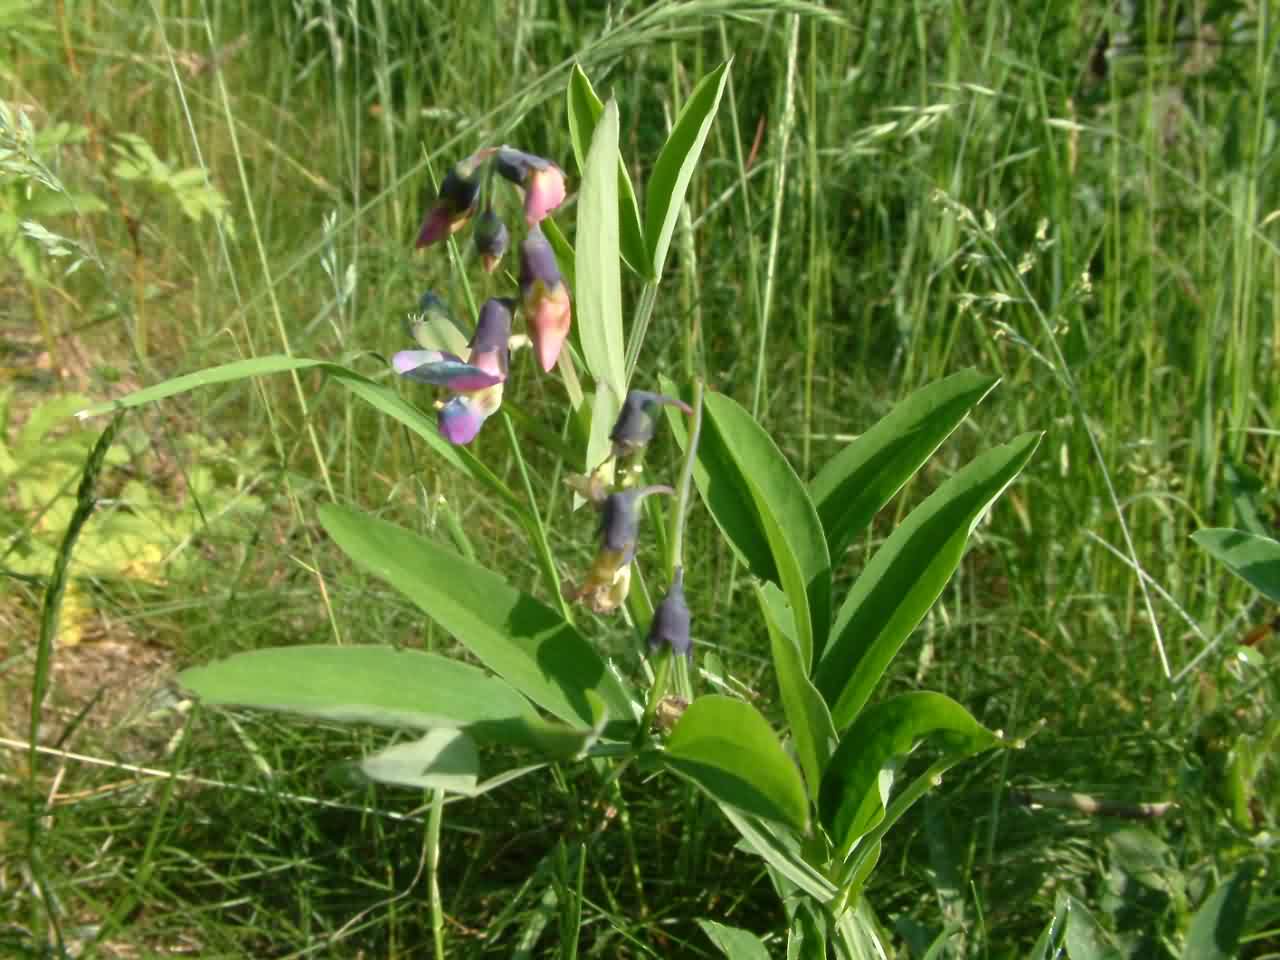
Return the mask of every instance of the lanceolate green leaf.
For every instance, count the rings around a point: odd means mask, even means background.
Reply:
[[[831,707],[836,730],[847,728],[859,714],[893,657],[939,595],[961,560],[968,536],[981,517],[1027,463],[1039,442],[1040,434],[1033,432],[981,455],[948,480],[914,510],[882,545],[845,598],[832,631],[832,640],[815,672],[815,683]]]
[[[716,800],[748,814],[783,823],[803,832],[807,827],[808,809],[802,778],[765,719],[752,705],[726,696],[708,695],[696,699],[685,711],[668,738],[663,759],[669,768],[691,780]]]
[[[593,692],[606,706],[611,721],[634,724],[635,708],[619,679],[569,623],[537,600],[512,588],[500,577],[441,546],[387,522],[335,505],[321,506],[320,521],[339,546],[361,566],[392,584],[467,648],[488,667],[550,713],[572,725],[594,726],[596,712],[588,695]]]
[[[758,600],[769,630],[772,656],[782,701],[799,761],[810,797],[816,801],[823,773],[835,744],[835,732],[827,705],[811,682],[800,655],[793,628],[794,621],[785,597],[773,583],[755,584]]]
[[[787,595],[796,626],[795,636],[806,674],[823,649],[830,624],[831,588],[830,562],[820,522],[804,486],[770,437],[740,405],[722,394],[708,393],[704,401],[706,414],[695,473],[699,491],[722,530],[747,561],[754,576],[779,583]],[[682,425],[667,407],[668,420],[683,448],[685,441]]]
[[[809,485],[826,536],[832,558],[840,557],[850,542],[869,525],[874,516],[924,463],[972,409],[998,382],[998,378],[965,370],[919,389],[898,403],[892,411],[830,459]]]
[[[885,812],[879,782],[883,770],[891,761],[912,751],[924,738],[934,738],[945,752],[965,756],[996,745],[996,737],[976,721],[959,703],[939,693],[917,692],[897,696],[864,710],[842,737],[840,745],[828,763],[821,785],[819,812],[823,823],[839,851],[848,851],[860,837],[877,824]]]
[[[466,796],[474,795],[479,780],[480,762],[475,742],[459,730],[443,728],[431,730],[421,739],[393,745],[364,758],[360,765],[361,770],[367,777],[378,782],[424,789],[440,789]]]
[[[1280,604],[1280,543],[1272,539],[1236,530],[1221,528],[1207,528],[1192,533],[1192,539],[1234,573],[1272,601]]]
[[[400,397],[391,389],[339,364],[276,354],[237,361],[177,377],[137,391],[119,399],[91,407],[76,414],[82,419],[116,410],[140,406],[185,393],[198,388],[266,375],[310,368],[320,369],[354,394],[403,424],[426,441],[444,460],[484,485],[524,516],[527,512],[522,503],[497,476],[465,449],[452,445],[440,436],[436,423],[417,407]]]
[[[180,672],[178,682],[205,703],[249,707],[341,721],[425,729],[435,727],[463,728],[481,722],[537,717],[529,702],[508,683],[473,666],[426,652],[382,646],[303,645],[255,650]]]
[[[598,383],[606,384],[620,397],[625,388],[625,363],[620,282],[616,163],[618,135],[618,112],[616,102],[610,101],[595,128],[585,165],[577,205],[575,313],[586,366]]]
[[[661,279],[671,240],[690,181],[712,124],[729,76],[730,62],[725,62],[700,81],[683,107],[658,157],[646,188],[646,205],[644,233],[648,245],[652,279]]]
[[[567,107],[570,135],[579,171],[585,171],[587,154],[597,124],[604,111],[604,106],[581,67],[575,63],[567,89]],[[618,193],[621,254],[635,272],[647,279],[652,279],[652,271],[643,235],[635,192],[624,161],[619,154],[618,163]]]

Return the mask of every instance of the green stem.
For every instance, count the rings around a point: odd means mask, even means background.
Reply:
[[[440,842],[443,818],[445,793],[444,789],[434,789],[432,795],[432,800],[427,833],[427,862],[432,930],[435,956],[438,960],[444,960],[445,955],[444,938],[444,915],[438,879],[438,870],[440,858]]]
[[[683,542],[688,503],[691,495],[693,473],[701,430],[704,386],[701,380],[695,380],[693,386],[693,419],[677,491],[677,501],[670,519],[669,550],[667,558],[668,579],[673,578],[676,567],[683,566]]]
[[[554,559],[546,532],[546,528],[537,505],[531,480],[509,412],[503,410],[502,419],[512,452],[523,483],[527,501],[527,531],[534,541],[538,557],[548,588],[555,596],[563,617],[570,623],[574,622],[571,608],[562,593]]]
[[[658,705],[666,693],[670,680],[673,657],[673,652],[667,647],[661,653],[640,726],[636,734],[635,745],[638,749],[651,728]]]

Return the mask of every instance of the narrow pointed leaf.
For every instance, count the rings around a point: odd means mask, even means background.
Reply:
[[[789,601],[796,628],[795,636],[806,674],[825,646],[830,622],[831,592],[830,562],[820,522],[804,485],[773,441],[745,409],[725,395],[707,392],[704,401],[705,418],[694,476],[700,493],[722,531],[746,561],[753,576],[779,584]],[[668,422],[683,450],[687,442],[683,416],[677,408],[667,407]]]
[[[529,702],[507,683],[473,666],[422,651],[381,646],[302,645],[253,650],[180,672],[178,683],[206,703],[286,712],[339,721],[417,728],[446,727],[464,728],[473,723],[537,717]]]
[[[364,758],[360,765],[361,772],[374,781],[423,789],[442,789],[448,792],[466,796],[473,795],[478,785],[480,766],[479,753],[473,740],[459,730],[441,728],[432,730],[418,740],[396,744]]]
[[[400,422],[427,442],[446,462],[467,474],[500,497],[525,520],[527,513],[524,505],[500,479],[472,454],[451,444],[440,436],[435,420],[388,388],[344,366],[326,361],[292,357],[277,354],[237,361],[169,379],[163,382],[134,392],[122,398],[90,407],[76,414],[82,419],[116,410],[140,406],[182,394],[201,387],[237,381],[253,377],[312,368],[320,369],[355,395]]]
[[[829,902],[836,894],[836,888],[812,866],[803,859],[798,844],[792,835],[779,831],[730,805],[720,802],[720,809],[742,836],[748,847],[788,880],[823,904]]]
[[[729,77],[730,61],[726,61],[699,82],[684,105],[658,157],[646,188],[646,204],[644,234],[648,245],[652,276],[656,280],[661,278],[672,236],[685,200],[687,190],[709,132]]]
[[[765,719],[751,704],[721,695],[706,695],[692,702],[669,735],[663,760],[670,769],[695,783],[716,800],[748,814],[785,824],[803,832],[807,827],[808,805],[800,775]]]
[[[570,135],[579,171],[585,171],[587,154],[597,124],[604,111],[604,106],[580,65],[575,64],[570,77],[567,92],[567,110]],[[621,254],[633,271],[647,279],[652,279],[652,269],[643,235],[636,195],[624,161],[619,154],[618,161],[618,196]]]
[[[1280,603],[1280,541],[1242,531],[1222,528],[1205,528],[1192,533],[1192,540],[1222,563],[1237,576],[1244,580],[1273,602]]]
[[[898,403],[888,414],[829,460],[809,485],[827,540],[832,558],[839,558],[852,540],[867,528],[875,514],[886,504],[956,428],[972,408],[996,386],[1000,378],[965,370],[919,389]]]
[[[810,798],[816,801],[822,777],[836,740],[835,731],[827,705],[808,677],[794,633],[794,621],[785,597],[773,583],[767,583],[762,586],[756,582],[756,594],[770,634],[772,657],[780,693],[797,756]]]
[[[979,520],[1027,463],[1041,438],[1039,433],[1030,433],[981,455],[940,486],[903,521],[876,553],[849,592],[837,616],[831,642],[815,672],[814,682],[832,708],[832,717],[838,732],[851,724],[866,703],[893,657],[939,596],[961,560],[968,537]]]
[[[596,126],[584,169],[577,207],[575,309],[584,362],[597,383],[607,384],[618,397],[619,405],[625,392],[625,343],[623,333],[620,282],[616,163],[618,135],[618,112],[616,102],[610,101]]]
[[[595,694],[608,710],[609,716],[625,724],[634,722],[635,708],[620,681],[576,630],[555,612],[532,597],[515,590],[500,577],[441,546],[385,521],[332,504],[320,507],[321,523],[339,546],[361,566],[395,586],[488,667],[543,708],[571,725],[593,726],[596,714],[588,694]]]
[[[917,692],[897,696],[864,710],[843,736],[828,764],[822,781],[819,802],[820,817],[837,849],[845,852],[882,819],[885,809],[881,780],[884,769],[896,759],[910,753],[922,740],[929,738],[946,753],[962,757],[990,748],[998,742],[994,734],[976,721],[959,703],[939,693]]]

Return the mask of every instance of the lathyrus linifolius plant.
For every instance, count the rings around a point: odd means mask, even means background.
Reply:
[[[601,103],[580,69],[570,79],[567,109],[581,176],[572,247],[549,216],[568,190],[559,166],[507,147],[479,149],[447,173],[417,240],[430,248],[477,218],[476,254],[486,269],[511,241],[489,188],[508,179],[523,191],[525,222],[518,289],[485,301],[468,340],[438,298],[428,297],[411,323],[419,349],[397,354],[391,366],[408,380],[443,386],[451,393],[432,425],[414,401],[337,363],[270,357],[209,371],[206,382],[313,365],[412,431],[498,498],[527,532],[543,578],[540,597],[430,539],[342,504],[320,507],[320,524],[357,564],[396,587],[483,666],[416,650],[374,646],[306,646],[258,650],[183,672],[180,684],[206,704],[259,707],[417,732],[364,760],[363,771],[376,780],[473,796],[512,780],[511,774],[482,778],[481,747],[510,744],[537,750],[548,764],[605,759],[614,778],[634,767],[684,778],[711,797],[769,869],[788,907],[788,936],[811,956],[871,956],[878,928],[862,893],[886,832],[948,767],[1004,742],[951,699],[928,691],[872,700],[886,668],[955,572],[971,530],[1031,457],[1040,437],[1030,433],[982,454],[945,482],[897,526],[843,597],[833,598],[833,563],[991,388],[996,379],[968,370],[914,392],[805,482],[766,432],[735,400],[694,383],[679,387],[637,367],[653,389],[632,388],[628,358],[638,358],[680,207],[730,74],[725,63],[695,87],[653,166],[642,211],[619,154],[617,105]],[[502,392],[513,357],[522,320],[542,371],[560,370],[568,399],[590,424],[575,491],[602,515],[595,561],[563,584],[541,511],[463,448],[490,417],[507,417]],[[697,689],[699,653],[717,642],[698,630],[699,597],[686,587],[683,531],[695,491],[750,576],[781,694],[782,735],[759,708],[737,697]],[[638,506],[646,496],[674,496],[655,611],[629,586],[638,576],[637,544],[654,535]],[[615,618],[625,603],[637,627],[634,650],[616,659],[602,655],[578,604]],[[663,417],[682,451],[681,463],[640,465]],[[620,274],[624,262],[643,286],[628,340],[623,333]],[[891,790],[902,757],[927,741],[934,757],[919,776]],[[170,382],[122,401],[139,404],[186,388]],[[512,456],[522,462],[518,432],[508,429]]]

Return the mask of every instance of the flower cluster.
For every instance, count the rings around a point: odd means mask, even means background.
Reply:
[[[431,292],[422,297],[420,313],[410,318],[410,332],[420,349],[399,351],[392,359],[392,368],[403,377],[448,389],[452,398],[439,405],[439,429],[448,442],[465,445],[475,438],[486,419],[500,408],[509,368],[514,314],[522,310],[535,357],[545,372],[554,369],[571,326],[572,308],[569,292],[541,222],[566,199],[564,172],[549,160],[504,146],[481,149],[448,171],[418,233],[417,248],[429,247],[453,235],[474,219],[474,248],[486,273],[495,273],[511,242],[510,231],[493,207],[490,187],[496,176],[515,184],[522,192],[526,234],[519,247],[519,298],[494,296],[482,304],[473,336],[462,348],[463,337],[444,303]],[[610,433],[611,456],[587,478],[574,478],[575,488],[601,508],[600,547],[582,585],[565,585],[564,595],[604,614],[618,609],[628,595],[639,532],[639,508],[646,496],[675,492],[666,485],[635,486],[644,450],[656,433],[658,407],[669,405],[693,413],[685,402],[649,391],[631,390]],[[650,649],[670,648],[675,654],[691,656],[690,616],[683,592],[683,569],[677,568],[668,592],[656,611],[649,632]],[[617,490],[611,490],[609,465],[614,462],[623,466]]]
[[[499,409],[508,369],[513,312],[522,307],[537,360],[545,372],[554,368],[570,329],[572,312],[570,296],[551,246],[539,224],[566,199],[565,174],[549,160],[504,146],[481,150],[451,168],[441,182],[437,198],[426,215],[417,238],[417,248],[429,247],[459,231],[475,216],[474,244],[485,272],[494,273],[510,245],[510,231],[493,207],[490,187],[496,174],[521,189],[527,233],[520,247],[519,298],[492,297],[482,306],[467,361],[446,349],[440,331],[457,331],[443,303],[430,292],[423,299],[421,315],[411,318],[411,331],[422,349],[401,351],[392,358],[394,372],[411,379],[447,388],[455,395],[439,408],[440,433],[452,443],[468,444],[477,434],[485,419]]]
[[[688,415],[692,410],[683,401],[652,392],[631,390],[610,433],[612,451],[609,458],[588,477],[571,477],[570,484],[582,495],[596,502],[601,508],[601,545],[582,585],[565,587],[566,598],[584,602],[597,613],[607,613],[618,609],[628,595],[639,530],[639,507],[644,498],[652,494],[675,492],[666,485],[630,486],[640,468],[639,461],[656,431],[656,411],[659,406],[677,406]],[[689,611],[683,593],[683,570],[678,566],[666,595],[656,610],[648,637],[651,652],[668,647],[677,655],[692,656]],[[612,461],[626,461],[630,467],[624,471],[620,489],[609,492],[606,469]]]

